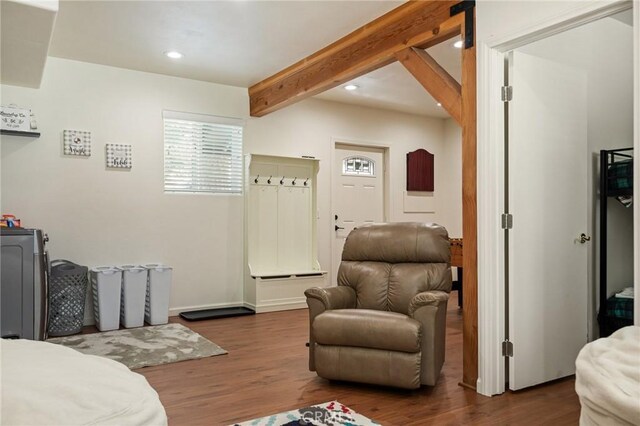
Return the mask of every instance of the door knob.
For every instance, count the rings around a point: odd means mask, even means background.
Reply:
[[[591,237],[586,235],[587,234],[583,233],[580,236],[580,243],[583,244],[591,240]]]
[[[335,231],[337,231],[341,229],[346,229],[337,225],[335,225]]]

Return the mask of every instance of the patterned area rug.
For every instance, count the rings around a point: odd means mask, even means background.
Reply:
[[[174,323],[164,325],[118,330],[106,332],[71,336],[50,339],[46,342],[58,344],[72,348],[86,354],[101,356],[121,362],[131,369],[170,363],[225,354],[227,351],[181,324]]]
[[[243,422],[235,425],[236,426],[324,426],[362,426],[379,425],[379,424],[345,406],[337,401],[332,401],[325,403],[316,405]]]

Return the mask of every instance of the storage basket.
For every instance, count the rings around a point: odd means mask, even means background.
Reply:
[[[624,190],[633,188],[633,160],[629,159],[615,162],[610,164],[608,172],[608,190]]]
[[[172,268],[161,264],[147,264],[143,266],[148,270],[148,280],[146,296],[145,313],[145,320],[148,324],[153,325],[166,324],[168,320],[169,302],[172,277]]]
[[[80,333],[83,325],[87,285],[87,267],[78,265],[67,260],[55,260],[51,262],[50,270],[48,296],[48,336],[65,336]]]
[[[92,268],[90,275],[93,294],[94,310],[94,317],[98,330],[102,331],[115,330],[119,328],[120,316],[120,303],[122,274],[122,270],[116,267],[110,266]]]
[[[147,271],[144,267],[132,265],[124,265],[119,268],[123,270],[121,295],[120,318],[121,324],[126,328],[140,327],[144,325],[145,305],[146,301],[147,283]]]

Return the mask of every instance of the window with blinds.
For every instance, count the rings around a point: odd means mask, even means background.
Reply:
[[[237,119],[165,111],[163,115],[164,121],[164,192],[191,193],[242,194],[242,154],[243,132],[242,121]]]

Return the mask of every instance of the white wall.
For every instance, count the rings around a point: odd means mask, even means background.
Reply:
[[[449,187],[446,183],[455,169],[457,173],[461,167],[461,156],[453,165],[444,151],[444,120],[417,116],[326,101],[312,99],[294,105],[259,119],[251,119],[247,125],[245,150],[249,153],[288,156],[310,155],[320,159],[320,169],[318,175],[318,228],[319,260],[321,267],[327,270],[331,269],[331,245],[334,234],[333,212],[331,208],[331,181],[332,140],[379,144],[389,146],[390,183],[389,194],[390,207],[388,221],[418,221],[437,222],[448,228],[456,225],[445,212],[452,210],[445,193]],[[403,192],[406,180],[406,153],[422,147],[435,155],[435,181],[436,213],[403,213]]]
[[[447,176],[443,183],[444,187],[440,197],[443,209],[440,211],[443,223],[447,223],[447,228],[451,237],[456,238],[462,238],[462,169],[461,165],[462,151],[462,133],[461,128],[454,119],[447,119],[445,122],[444,149],[443,153],[444,157],[442,162],[447,168],[446,172]]]
[[[599,217],[600,201],[599,194],[600,158],[599,153],[601,149],[629,148],[633,146],[633,93],[630,89],[633,84],[633,34],[632,27],[612,18],[606,18],[545,39],[519,49],[525,52],[584,70],[587,74],[588,123],[588,182],[588,221],[590,228],[586,234],[593,236],[589,246],[590,254],[590,265],[589,272],[591,284],[590,304],[592,324],[596,323],[599,290]],[[609,295],[633,284],[633,213],[631,208],[626,208],[611,197],[608,201],[608,254],[607,287]]]
[[[165,195],[163,191],[163,142],[162,109],[242,117],[249,108],[245,89],[218,85],[53,58],[49,58],[41,89],[30,89],[8,86],[1,86],[2,104],[14,103],[31,107],[35,113],[42,136],[38,139],[2,136],[2,166],[1,209],[22,218],[24,226],[43,228],[50,236],[49,250],[52,258],[65,258],[86,265],[162,262],[175,267],[171,306],[180,307],[242,301],[242,254],[243,198],[238,196]],[[61,137],[63,128],[92,131],[92,156],[88,158],[62,156]],[[133,145],[133,168],[129,171],[105,170],[105,143],[124,143]]]
[[[579,0],[530,0],[526,1],[520,0],[478,0],[476,10],[476,39],[478,43],[487,41],[491,39],[499,39],[516,34],[520,34],[536,27],[540,23],[562,16],[570,17],[591,5],[598,4],[611,3],[610,0],[593,1]]]
[[[163,193],[163,152],[162,113],[163,109],[246,118],[245,152],[287,156],[311,155],[320,159],[318,194],[318,252],[321,265],[330,270],[331,221],[329,176],[332,138],[386,143],[390,146],[390,221],[413,220],[436,221],[450,228],[449,206],[443,204],[435,214],[405,214],[402,210],[402,192],[405,180],[405,154],[417,148],[425,148],[436,155],[436,194],[439,203],[447,203],[439,188],[449,177],[450,170],[460,170],[460,162],[444,165],[444,120],[423,117],[317,100],[308,100],[261,118],[247,118],[248,100],[246,89],[219,85],[49,57],[41,89],[0,86],[2,105],[13,103],[32,108],[36,115],[42,136],[38,139],[3,136],[1,147],[1,211],[19,216],[26,226],[42,228],[51,235],[49,249],[53,258],[67,258],[86,265],[162,262],[174,266],[174,284],[170,305],[175,313],[181,309],[242,303],[243,270],[243,198],[238,196],[196,195],[171,195]],[[63,128],[92,131],[92,155],[89,159],[62,156],[61,137]],[[106,171],[104,164],[104,143],[127,143],[133,145],[133,168],[129,171]]]

